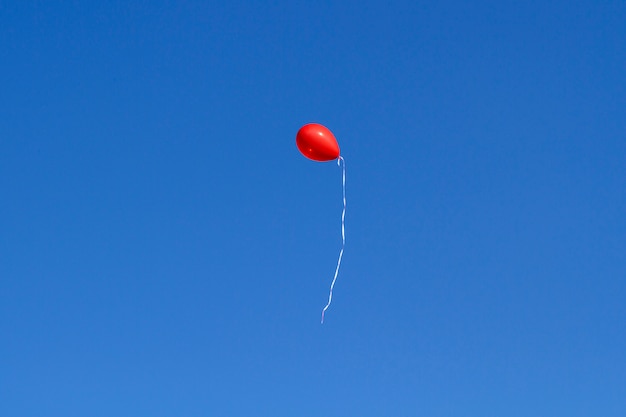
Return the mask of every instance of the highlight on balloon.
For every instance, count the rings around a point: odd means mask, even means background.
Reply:
[[[298,150],[307,158],[319,162],[324,162],[337,160],[338,166],[342,167],[342,185],[343,207],[341,218],[341,232],[342,244],[335,270],[334,276],[332,280],[327,303],[322,310],[321,317],[321,323],[324,324],[325,314],[331,304],[332,300],[334,287],[337,279],[345,247],[345,224],[346,202],[346,175],[345,160],[340,154],[340,149],[337,140],[331,131],[326,127],[320,124],[314,123],[310,123],[301,127],[297,133],[296,138],[296,143]]]

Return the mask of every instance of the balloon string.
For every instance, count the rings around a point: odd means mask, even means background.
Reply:
[[[341,162],[343,162],[342,171],[342,181],[343,203],[343,209],[341,219],[341,227],[342,245],[337,264],[334,276],[330,288],[329,296],[327,305],[323,308],[321,316],[321,323],[324,324],[324,318],[326,310],[328,309],[332,301],[333,290],[338,274],[345,246],[345,224],[346,202],[346,170],[345,161],[343,157],[339,156],[337,162],[338,166],[341,166]]]

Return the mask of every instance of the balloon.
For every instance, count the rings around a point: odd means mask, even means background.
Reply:
[[[322,162],[326,161],[337,160],[338,167],[343,165],[342,174],[343,208],[341,220],[341,230],[342,244],[333,279],[330,286],[329,297],[326,306],[322,309],[321,318],[321,323],[324,323],[325,313],[331,305],[333,295],[333,291],[338,275],[345,247],[345,224],[346,202],[346,174],[345,159],[340,154],[340,150],[335,137],[329,129],[322,125],[314,123],[310,123],[301,127],[297,133],[296,138],[296,144],[300,152],[306,157],[312,160]]]
[[[335,137],[329,129],[322,125],[314,123],[303,125],[298,132],[296,136],[296,144],[300,152],[306,157],[312,160],[322,162],[334,160],[338,158],[340,154],[340,150]]]

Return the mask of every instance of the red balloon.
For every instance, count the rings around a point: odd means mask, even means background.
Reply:
[[[296,144],[300,152],[306,157],[312,160],[321,162],[330,161],[338,158],[340,154],[340,150],[335,137],[329,129],[322,125],[313,123],[302,126],[296,136]]]

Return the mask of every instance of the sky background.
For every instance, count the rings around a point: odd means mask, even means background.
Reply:
[[[150,1],[1,1],[0,10],[0,414],[7,417],[138,416],[586,416],[626,416],[626,4],[622,1],[334,1]],[[323,326],[319,322],[340,248],[341,172],[335,163],[310,162],[297,151],[294,137],[301,124],[322,122],[335,133],[347,166],[346,250],[332,302]]]

